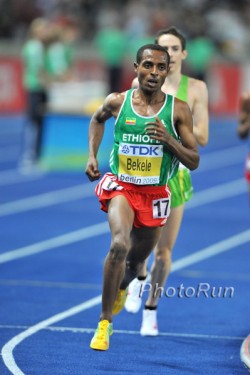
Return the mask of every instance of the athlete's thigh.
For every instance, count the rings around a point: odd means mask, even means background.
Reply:
[[[116,236],[120,236],[127,240],[131,239],[130,238],[130,233],[133,227],[134,216],[134,212],[128,202],[126,198],[122,195],[117,195],[109,201],[108,206],[108,219],[112,236],[112,240]]]
[[[145,260],[149,255],[155,246],[157,242],[159,239],[162,228],[163,227],[150,227],[136,228],[134,227],[131,233],[131,249],[128,256],[128,260],[136,260],[141,262]]]
[[[177,207],[171,209],[170,216],[168,217],[166,225],[163,228],[161,232],[160,238],[158,242],[159,248],[163,247],[167,247],[168,249],[172,250],[173,247],[176,241],[180,228],[183,216],[184,210],[185,205],[184,204]]]

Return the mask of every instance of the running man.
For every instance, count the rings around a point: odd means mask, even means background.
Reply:
[[[238,132],[238,136],[242,139],[247,139],[250,135],[250,91],[247,92],[242,94],[240,98],[239,111],[239,119],[237,131]],[[249,148],[248,154],[246,159],[245,168],[245,176],[247,183],[248,187],[249,197],[250,199],[250,140],[248,140]]]
[[[189,201],[193,194],[193,190],[190,173],[189,169],[180,163],[179,172],[168,183],[171,193],[171,213],[169,218],[167,224],[162,231],[161,236],[154,250],[154,259],[151,270],[150,276],[152,288],[145,305],[143,312],[141,331],[141,335],[146,336],[158,336],[157,311],[157,307],[159,294],[155,295],[155,290],[153,286],[164,287],[171,268],[172,250],[175,244],[180,228],[184,212],[185,202]],[[182,64],[183,60],[187,57],[186,42],[184,35],[176,28],[173,26],[166,30],[161,30],[156,37],[155,43],[166,48],[170,56],[170,69],[168,74],[162,87],[163,92],[173,95],[189,104],[194,120],[193,133],[199,145],[204,146],[208,143],[208,91],[205,82],[181,74]],[[131,282],[125,307],[128,312],[135,313],[139,311],[142,302],[141,295],[146,282],[147,274],[147,263],[146,261],[138,277]],[[138,82],[136,77],[131,86],[135,88]]]
[[[110,159],[111,173],[106,173],[96,187],[96,193],[101,204],[101,209],[107,212],[111,233],[111,246],[105,260],[104,267],[102,297],[102,310],[99,324],[90,344],[91,348],[97,350],[107,350],[109,346],[109,339],[112,332],[112,323],[113,315],[119,313],[123,307],[126,299],[128,285],[137,275],[142,265],[159,239],[161,227],[165,225],[169,213],[170,199],[170,192],[166,184],[169,178],[177,171],[179,162],[183,163],[188,168],[192,170],[197,168],[199,163],[198,146],[193,133],[192,115],[187,103],[162,92],[161,88],[166,78],[169,68],[170,57],[167,51],[164,47],[154,44],[143,45],[138,51],[134,70],[138,77],[139,87],[120,93],[113,93],[107,96],[103,104],[94,114],[91,120],[89,130],[89,156],[86,168],[86,173],[91,181],[97,180],[102,176],[98,166],[97,154],[102,140],[106,121],[111,117],[115,118],[114,144]]]

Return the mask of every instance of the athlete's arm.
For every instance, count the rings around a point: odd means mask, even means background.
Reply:
[[[176,140],[170,133],[168,133],[164,125],[158,117],[156,117],[156,123],[148,123],[146,128],[146,132],[152,139],[156,139],[167,146],[170,151],[176,156],[179,161],[185,165],[188,169],[193,170],[197,168],[199,164],[199,159],[198,146],[195,138],[193,132],[193,121],[191,112],[187,103],[176,98],[175,97],[174,114],[174,121],[175,127],[180,138],[181,143]]]
[[[91,182],[100,178],[101,174],[98,168],[98,164],[97,155],[104,133],[105,124],[107,120],[113,116],[116,117],[118,113],[124,98],[124,94],[114,93],[107,96],[102,106],[101,105],[93,115],[90,122],[89,129],[89,152],[87,164],[85,171]]]
[[[204,146],[207,144],[209,136],[209,125],[208,102],[208,91],[206,83],[202,81],[196,80],[193,84],[192,90],[194,91],[195,95],[192,111],[194,121],[193,128],[193,132],[196,139],[199,145]]]
[[[239,137],[243,139],[248,137],[250,133],[250,90],[249,92],[242,94],[240,98],[239,109],[238,121],[238,125],[237,132]]]

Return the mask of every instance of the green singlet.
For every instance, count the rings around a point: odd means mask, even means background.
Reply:
[[[24,87],[29,91],[39,91],[43,89],[43,85],[42,84],[40,75],[41,71],[44,67],[44,52],[42,43],[39,41],[34,39],[30,39],[32,40],[27,41],[24,46],[22,50],[23,66],[24,67],[23,72]]]
[[[114,144],[110,157],[110,166],[112,173],[118,176],[118,180],[138,185],[143,185],[164,186],[168,181],[177,172],[179,163],[178,159],[168,150],[166,146],[162,144],[158,141],[150,138],[151,137],[144,132],[148,122],[155,122],[155,116],[159,117],[165,126],[168,132],[177,140],[179,139],[173,123],[173,105],[174,101],[172,95],[166,95],[165,102],[157,114],[152,117],[148,117],[140,115],[133,109],[132,99],[134,88],[127,91],[123,103],[115,123]]]
[[[168,181],[168,185],[171,191],[171,209],[179,206],[190,200],[193,194],[193,189],[190,172],[188,169],[181,164],[178,171],[171,180]],[[182,75],[178,90],[176,96],[177,98],[182,100],[188,103],[188,76]]]

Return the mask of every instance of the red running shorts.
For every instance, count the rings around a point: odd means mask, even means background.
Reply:
[[[95,188],[96,195],[97,195],[101,204],[101,210],[108,212],[107,201],[108,201],[118,195],[122,195],[125,196],[130,206],[133,210],[135,215],[134,222],[134,226],[138,228],[145,227],[153,227],[164,226],[170,213],[171,193],[167,185],[163,186],[138,185],[122,182],[117,179],[117,176],[111,173],[106,173]]]

